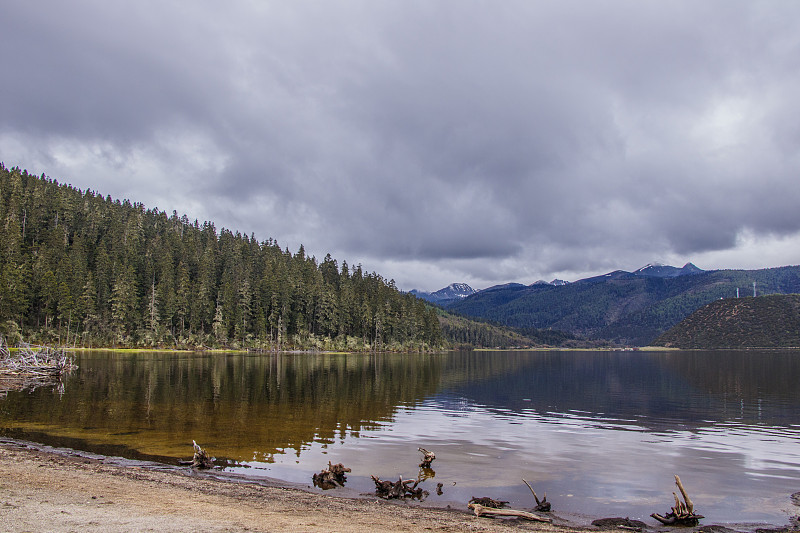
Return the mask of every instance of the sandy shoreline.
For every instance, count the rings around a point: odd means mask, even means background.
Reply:
[[[554,525],[515,519],[478,518],[464,509],[442,509],[374,498],[352,498],[315,493],[285,486],[225,480],[189,469],[131,463],[119,459],[52,448],[32,443],[3,439],[0,443],[0,530],[10,532],[42,531],[59,532],[84,531],[125,532],[133,531],[224,532],[251,531],[382,531],[397,530],[406,532],[507,531],[536,531],[551,533],[598,531],[595,527],[581,527],[553,514]],[[700,530],[717,533],[733,532],[723,527],[704,525]],[[662,531],[666,529],[648,525],[647,531]]]
[[[478,518],[464,510],[435,509],[374,499],[353,499],[311,493],[297,489],[217,480],[205,475],[193,475],[190,470],[163,470],[115,464],[112,459],[50,450],[42,446],[6,440],[0,442],[0,530],[10,532],[41,531],[58,532],[81,531],[127,532],[132,531],[224,532],[245,531],[402,531],[406,532],[513,531],[572,532],[581,528],[501,519]]]

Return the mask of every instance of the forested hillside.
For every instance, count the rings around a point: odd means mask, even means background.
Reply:
[[[623,344],[645,345],[700,307],[718,299],[735,297],[738,288],[743,296],[751,293],[755,282],[758,294],[783,294],[800,292],[800,267],[793,266],[758,270],[727,270],[709,271],[676,277],[654,277],[619,271],[561,286],[535,285],[530,286],[510,285],[479,292],[449,306],[447,310],[517,328],[550,328],[593,339],[601,339]]]
[[[454,315],[445,311],[440,311],[440,321],[444,338],[458,348],[471,347],[496,348],[533,348],[548,347],[571,348],[588,348],[601,346],[603,344],[585,340],[561,331],[531,329],[516,329]]]
[[[654,345],[687,349],[756,348],[800,348],[800,295],[794,295],[775,295],[717,300],[699,309],[654,341]]]
[[[436,311],[413,296],[399,292],[392,281],[327,256],[320,262],[306,255],[302,246],[294,254],[271,239],[263,241],[225,229],[217,230],[212,222],[201,223],[133,203],[74,188],[0,163],[0,330],[12,343],[22,335],[26,341],[95,346],[228,347],[262,349],[318,348],[359,350],[378,349],[417,350],[440,346],[443,341]]]

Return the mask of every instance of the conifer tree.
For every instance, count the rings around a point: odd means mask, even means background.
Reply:
[[[136,283],[134,278],[134,274],[131,267],[121,267],[113,285],[111,299],[111,309],[112,329],[116,336],[116,340],[123,343],[127,341],[127,337],[138,325],[138,300]]]

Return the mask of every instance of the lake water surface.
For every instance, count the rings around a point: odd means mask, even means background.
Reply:
[[[11,392],[0,400],[0,435],[93,452],[172,463],[191,457],[193,438],[210,452],[226,470],[254,477],[269,477],[305,484],[330,461],[351,467],[347,487],[366,493],[375,491],[370,474],[386,479],[415,478],[419,474],[420,446],[436,452],[437,459],[422,486],[429,491],[428,503],[465,505],[472,496],[509,500],[512,507],[532,508],[532,497],[521,479],[529,481],[540,496],[545,491],[556,512],[590,516],[627,516],[655,524],[649,513],[667,513],[672,504],[673,474],[679,474],[705,524],[763,522],[784,526],[799,511],[788,498],[800,488],[800,352],[462,352],[427,355],[310,355],[306,354],[240,355],[199,353],[115,353],[97,351],[77,353],[79,369],[65,380],[62,388],[41,388],[31,392]],[[443,495],[436,495],[436,483],[443,483]]]

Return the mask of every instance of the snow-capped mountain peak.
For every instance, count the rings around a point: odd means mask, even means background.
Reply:
[[[475,290],[468,285],[464,283],[453,283],[445,288],[437,292],[445,291],[448,293],[461,297],[465,297],[476,292]]]
[[[637,276],[652,277],[675,277],[700,273],[704,272],[692,263],[688,263],[681,268],[676,267],[659,263],[651,263],[633,272],[633,275]]]
[[[543,280],[539,280],[533,283],[531,286],[539,286],[544,285],[557,286],[561,286],[566,285],[570,282],[558,279],[555,279],[550,282],[545,281]]]
[[[413,290],[409,292],[420,298],[433,303],[442,304],[465,298],[477,292],[467,284],[463,283],[453,283],[448,286],[434,292],[425,292]]]
[[[667,266],[667,265],[657,262],[653,262],[655,263],[650,263],[634,271],[634,273],[639,273],[644,272],[648,270],[657,269]],[[673,267],[668,267],[671,268],[675,268]]]

